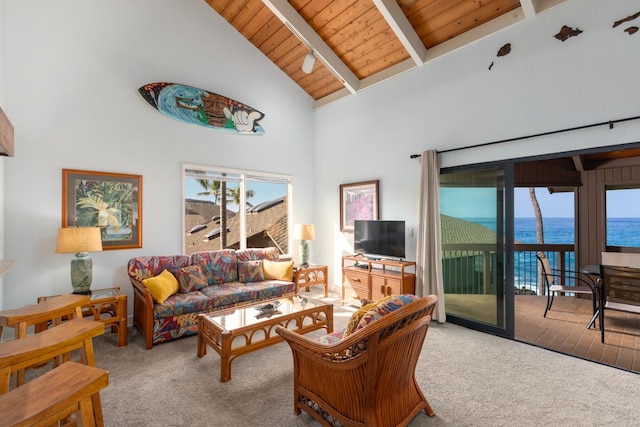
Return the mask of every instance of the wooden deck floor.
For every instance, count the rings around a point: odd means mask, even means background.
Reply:
[[[518,295],[515,298],[515,338],[520,341],[623,369],[640,373],[640,315],[610,310],[605,311],[605,344],[601,343],[599,328],[586,329],[587,325],[592,316],[592,304],[590,300],[571,297],[556,297],[552,307],[545,319],[543,315],[547,297]]]

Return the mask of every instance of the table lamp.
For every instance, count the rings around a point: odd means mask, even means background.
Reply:
[[[295,224],[294,229],[293,238],[300,241],[301,267],[308,267],[309,253],[309,249],[308,240],[315,240],[315,232],[313,224]]]
[[[102,246],[100,228],[94,227],[70,227],[66,228],[59,228],[57,237],[55,253],[75,253],[75,257],[71,261],[71,282],[74,294],[90,294],[90,288],[92,280],[92,259],[88,256],[88,252],[102,251]]]

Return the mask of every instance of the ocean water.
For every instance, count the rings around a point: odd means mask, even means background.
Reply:
[[[640,218],[608,218],[607,223],[607,246],[640,247]],[[575,244],[574,218],[543,218],[544,244]],[[515,286],[519,288],[536,289],[537,267],[537,260],[533,253],[515,253],[515,259],[514,278]],[[536,233],[535,218],[521,218],[514,219],[514,236],[517,243],[536,243]],[[495,220],[484,218],[467,218],[466,220],[480,224],[495,230]],[[573,252],[566,255],[565,263],[566,269],[576,269],[574,256]],[[560,264],[553,254],[549,254],[552,268],[556,268]]]
[[[640,247],[640,218],[609,218],[607,221],[607,246],[615,246]],[[543,218],[544,239],[544,243],[551,244],[575,244],[574,218]],[[514,230],[515,240],[520,243],[536,243],[536,237],[535,218],[522,217],[514,219]],[[481,224],[491,229],[495,230],[495,220],[484,218],[465,218],[465,220]]]

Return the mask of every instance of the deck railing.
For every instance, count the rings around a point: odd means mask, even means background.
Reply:
[[[466,294],[495,294],[496,290],[495,285],[498,272],[495,254],[495,245],[479,244],[443,244],[443,266],[444,288],[445,293]],[[546,290],[542,286],[536,254],[540,251],[544,252],[549,259],[552,268],[566,270],[575,270],[575,248],[573,244],[516,244],[514,248],[514,286],[517,293],[534,293],[538,295],[544,295]],[[569,285],[570,278],[563,278]]]

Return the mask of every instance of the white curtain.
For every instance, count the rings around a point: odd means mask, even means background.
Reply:
[[[434,312],[433,319],[442,323],[446,321],[442,272],[441,240],[439,190],[439,171],[438,156],[436,150],[427,150],[422,153],[421,158],[419,222],[417,241],[417,279],[416,294],[420,296],[435,295],[440,299]]]

